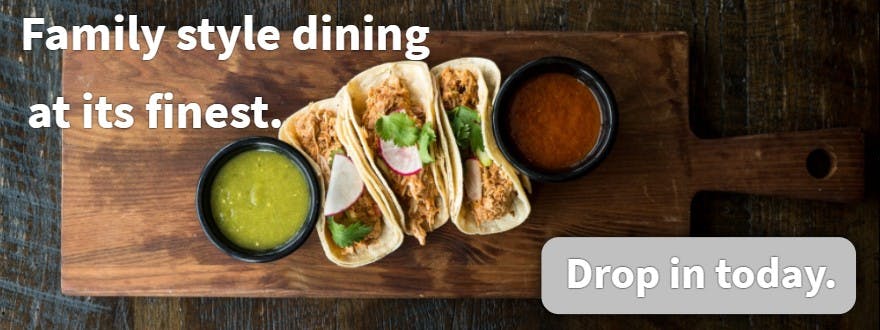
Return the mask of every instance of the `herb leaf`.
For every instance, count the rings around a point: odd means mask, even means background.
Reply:
[[[451,118],[451,125],[458,147],[463,151],[474,154],[480,151],[485,151],[479,115],[476,111],[464,106],[458,106],[452,110],[449,114]]]
[[[431,122],[426,122],[421,128],[417,127],[415,121],[403,112],[394,112],[380,118],[376,123],[376,131],[381,139],[387,141],[392,141],[396,146],[404,147],[418,145],[420,160],[426,164],[433,162],[434,159],[429,150],[429,145],[437,139]]]
[[[332,216],[327,218],[333,241],[340,247],[348,247],[364,239],[368,234],[372,232],[372,227],[364,225],[359,221],[347,226],[337,223]]]
[[[381,139],[388,141],[392,141],[396,146],[410,146],[416,143],[419,133],[414,121],[404,112],[395,112],[381,117],[376,123],[376,130]]]
[[[478,123],[476,128],[472,127],[470,131],[470,147],[471,151],[476,153],[478,151],[484,151],[484,146],[482,134],[482,131]]]
[[[420,158],[423,164],[427,164],[431,163],[435,160],[429,151],[429,145],[436,140],[436,136],[433,129],[431,122],[426,122],[421,129],[419,135],[418,142],[418,146]]]

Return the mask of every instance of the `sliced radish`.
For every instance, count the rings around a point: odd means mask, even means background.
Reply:
[[[470,158],[465,161],[465,178],[464,185],[467,196],[469,200],[480,200],[482,193],[482,187],[481,172],[482,164],[476,159]]]
[[[396,173],[404,176],[416,174],[422,169],[422,164],[417,146],[400,147],[394,144],[392,141],[380,140],[380,152],[387,166]]]
[[[362,195],[364,188],[364,184],[354,164],[350,158],[341,154],[334,155],[324,208],[324,216],[331,216],[336,215],[344,211],[352,205]]]

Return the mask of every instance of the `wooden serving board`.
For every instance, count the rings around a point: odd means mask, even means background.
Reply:
[[[541,247],[550,237],[563,236],[688,236],[691,197],[700,190],[734,191],[833,201],[857,201],[863,193],[863,140],[858,129],[840,129],[705,140],[695,138],[688,123],[688,39],[685,33],[616,34],[612,33],[472,32],[432,32],[427,42],[431,50],[428,65],[463,56],[484,56],[496,61],[505,76],[521,64],[542,56],[559,55],[576,58],[594,67],[610,83],[619,105],[620,131],[612,153],[598,169],[582,179],[562,184],[534,184],[531,218],[515,230],[491,236],[463,236],[451,223],[430,234],[423,248],[410,236],[397,251],[373,265],[355,269],[339,268],[325,259],[316,234],[293,255],[272,263],[252,264],[236,261],[210,244],[199,226],[194,207],[196,183],[202,167],[217,149],[237,138],[252,135],[276,136],[275,129],[147,129],[145,111],[136,111],[136,125],[129,129],[82,129],[82,92],[90,91],[115,103],[126,102],[141,110],[151,92],[173,91],[176,101],[234,104],[251,102],[254,96],[263,96],[271,118],[284,118],[310,101],[330,97],[354,74],[383,62],[403,59],[403,52],[300,52],[288,46],[275,51],[247,51],[239,44],[233,57],[225,62],[216,60],[217,52],[177,50],[168,36],[155,59],[144,62],[139,52],[64,52],[63,91],[73,110],[68,114],[73,127],[63,130],[61,284],[64,294],[98,295],[414,297],[539,297]],[[835,164],[829,177],[815,180],[806,170],[806,157],[814,149],[827,150]],[[280,40],[291,40],[288,32]]]

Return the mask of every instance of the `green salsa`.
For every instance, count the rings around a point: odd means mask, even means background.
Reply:
[[[239,247],[256,251],[267,251],[284,244],[301,228],[306,219],[311,198],[308,185],[303,173],[289,158],[272,150],[252,150],[238,154],[225,163],[218,172],[211,187],[211,210],[216,224],[225,237]]]

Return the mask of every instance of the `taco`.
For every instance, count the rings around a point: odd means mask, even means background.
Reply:
[[[438,87],[441,113],[447,115],[443,123],[447,125],[450,132],[447,137],[452,149],[453,158],[461,160],[454,164],[452,174],[454,185],[451,190],[453,204],[451,217],[454,224],[464,233],[481,235],[501,232],[514,228],[526,220],[531,209],[523,183],[528,187],[528,179],[521,180],[517,172],[505,159],[498,148],[491,130],[490,120],[493,107],[491,103],[497,91],[500,81],[500,71],[492,60],[480,58],[461,58],[442,63],[431,70]]]
[[[311,103],[286,119],[279,130],[279,139],[290,144],[305,154],[318,175],[322,188],[324,212],[317,222],[317,232],[326,256],[335,264],[346,267],[357,267],[374,262],[393,252],[402,244],[404,234],[397,223],[402,214],[399,210],[390,206],[371,173],[362,163],[356,150],[361,147],[357,141],[351,141],[339,134],[339,127],[345,125],[338,113],[338,100],[334,98]]]
[[[422,62],[404,61],[378,65],[355,76],[339,93],[341,108],[346,114],[349,125],[345,134],[360,141],[364,160],[375,172],[384,192],[388,193],[387,200],[396,204],[405,215],[399,220],[404,233],[416,237],[420,244],[424,246],[427,234],[445,224],[449,218],[449,203],[447,188],[453,181],[446,176],[450,167],[447,141],[443,126],[437,123],[438,115],[434,83],[427,66]]]

